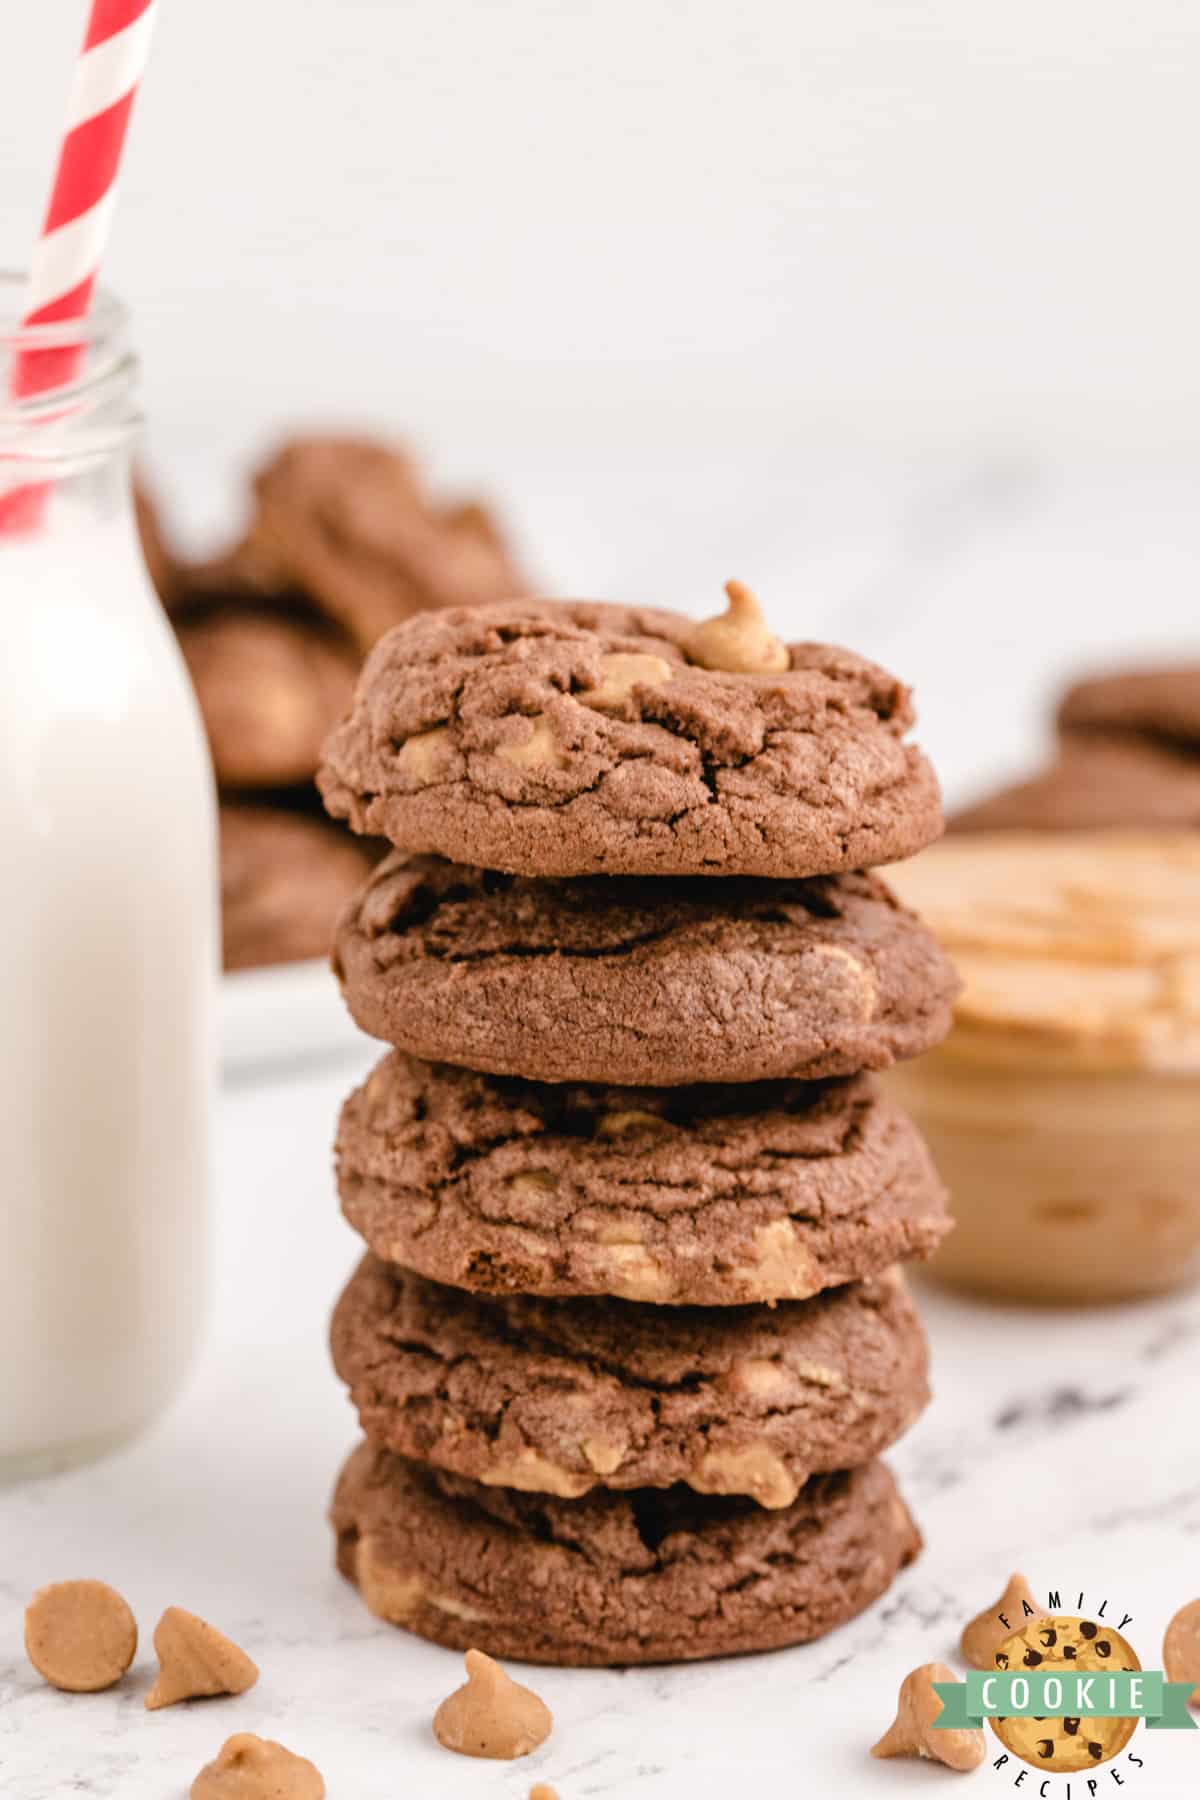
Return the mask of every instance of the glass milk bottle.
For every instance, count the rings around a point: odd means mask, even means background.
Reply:
[[[20,282],[0,276],[0,953],[4,973],[0,1055],[0,1478],[83,1462],[134,1436],[160,1413],[180,1385],[195,1346],[203,1301],[207,1169],[216,957],[216,878],[213,783],[196,707],[170,629],[143,566],[131,504],[129,457],[138,426],[136,365],[121,308],[101,296],[87,322],[19,330]],[[53,387],[21,401],[11,395],[50,380]]]

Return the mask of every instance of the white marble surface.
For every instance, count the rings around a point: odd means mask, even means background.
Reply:
[[[338,1101],[373,1053],[355,1048],[333,1063],[235,1078],[220,1098],[212,1329],[191,1385],[166,1422],[140,1445],[98,1466],[0,1493],[0,1795],[5,1800],[175,1800],[228,1733],[245,1728],[280,1737],[324,1769],[332,1800],[394,1800],[402,1794],[523,1797],[533,1779],[552,1780],[565,1800],[605,1795],[727,1795],[736,1783],[769,1779],[772,1791],[841,1798],[934,1789],[952,1777],[925,1765],[873,1764],[866,1748],[888,1721],[895,1684],[913,1663],[952,1656],[959,1626],[1020,1565],[1038,1588],[1079,1589],[1134,1616],[1128,1631],[1146,1664],[1158,1664],[1162,1629],[1174,1606],[1200,1592],[1200,1296],[1076,1315],[987,1308],[922,1290],[935,1360],[936,1402],[892,1458],[929,1540],[925,1554],[878,1607],[822,1644],[773,1656],[643,1673],[538,1673],[558,1723],[549,1744],[519,1766],[466,1763],[436,1748],[428,1729],[434,1704],[459,1678],[456,1658],[375,1623],[333,1571],[324,1512],[334,1473],[356,1430],[328,1363],[323,1332],[331,1303],[357,1252],[332,1195],[329,1148]],[[675,476],[583,489],[572,470],[528,482],[523,522],[545,565],[573,587],[707,608],[717,577],[740,572],[809,634],[838,630],[918,682],[929,742],[957,793],[1032,752],[1042,697],[1064,669],[1090,657],[1181,641],[1194,626],[1200,530],[1191,472],[1115,480],[987,458],[883,481],[870,474],[777,468],[698,491]],[[21,1656],[21,1608],[36,1585],[74,1573],[102,1575],[126,1592],[143,1626],[143,1648],[129,1681],[108,1695],[66,1698],[41,1686]],[[153,1623],[171,1602],[209,1615],[252,1651],[264,1675],[248,1697],[144,1714]],[[1200,1788],[1200,1738],[1142,1732],[1125,1791],[1173,1800]],[[978,1794],[1007,1792],[1012,1780],[985,1767],[974,1778]]]

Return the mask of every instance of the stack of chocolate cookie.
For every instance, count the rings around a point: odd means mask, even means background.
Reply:
[[[254,475],[249,525],[235,544],[208,562],[187,564],[174,553],[146,493],[139,495],[139,519],[148,567],[175,626],[203,716],[221,794],[221,868],[225,966],[236,968],[327,954],[336,913],[366,876],[373,852],[323,817],[313,784],[322,742],[349,707],[363,659],[382,632],[422,608],[495,600],[526,590],[489,515],[478,504],[442,505],[431,499],[413,462],[393,447],[365,440],[313,437],[293,440]]]
[[[667,613],[594,605],[518,604],[421,616],[386,636],[367,662],[352,713],[327,746],[320,784],[332,813],[395,844],[340,921],[334,962],[354,1018],[393,1048],[343,1110],[336,1153],[343,1210],[370,1247],[334,1314],[333,1353],[367,1434],[342,1473],[333,1508],[339,1563],[377,1614],[440,1643],[569,1665],[655,1662],[782,1646],[822,1634],[878,1597],[918,1548],[918,1534],[879,1456],[927,1401],[925,1340],[896,1263],[931,1253],[947,1227],[944,1197],[918,1134],[866,1074],[929,1047],[947,1031],[956,978],[932,938],[865,867],[911,854],[940,832],[938,789],[926,761],[903,741],[912,716],[906,689],[849,652],[772,639],[747,591],[732,584],[729,615],[701,626]]]

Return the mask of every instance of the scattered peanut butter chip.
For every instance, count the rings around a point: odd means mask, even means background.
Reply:
[[[790,667],[790,654],[786,646],[770,632],[757,599],[741,582],[729,581],[724,588],[729,602],[727,613],[697,625],[691,633],[687,651],[694,662],[711,670],[735,673],[781,673]]]
[[[938,1761],[956,1771],[967,1772],[979,1766],[985,1755],[984,1732],[979,1728],[935,1729],[934,1722],[942,1712],[942,1703],[934,1688],[934,1682],[951,1682],[957,1679],[953,1670],[944,1663],[934,1662],[916,1668],[906,1676],[900,1688],[895,1721],[870,1752],[876,1758],[919,1757]]]
[[[96,1692],[107,1688],[119,1680],[131,1664],[137,1647],[137,1626],[129,1606],[114,1589],[97,1580],[73,1580],[51,1584],[36,1593],[25,1612],[25,1646],[30,1661],[48,1683],[69,1692]]]
[[[209,1623],[180,1607],[169,1607],[162,1616],[154,1633],[154,1646],[161,1666],[154,1684],[146,1696],[145,1707],[153,1711],[190,1698],[241,1694],[254,1685],[260,1673],[255,1663],[235,1644]]]
[[[1191,1682],[1194,1690],[1190,1698],[1190,1705],[1200,1706],[1200,1598],[1187,1604],[1178,1611],[1168,1625],[1163,1646],[1164,1671],[1169,1682]]]
[[[532,1786],[529,1792],[528,1800],[560,1800],[557,1792],[551,1785],[543,1783],[537,1783]]]
[[[961,1654],[969,1666],[981,1671],[995,1668],[995,1654],[1003,1642],[1030,1619],[1045,1616],[1045,1609],[1038,1604],[1026,1578],[1021,1573],[1014,1573],[998,1600],[978,1614],[964,1627],[960,1642]]]
[[[433,1721],[434,1734],[444,1747],[468,1756],[510,1760],[534,1751],[548,1736],[552,1728],[552,1715],[540,1698],[529,1689],[512,1681],[498,1663],[477,1649],[469,1649],[464,1657],[468,1681],[439,1705]]]
[[[293,1753],[277,1742],[248,1733],[239,1733],[227,1739],[216,1758],[201,1769],[190,1789],[191,1800],[325,1800],[326,1786],[320,1773],[310,1761]]]

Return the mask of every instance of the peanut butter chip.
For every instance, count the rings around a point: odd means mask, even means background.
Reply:
[[[639,653],[611,653],[599,659],[603,678],[597,686],[580,694],[579,698],[591,708],[602,710],[623,705],[636,686],[659,687],[670,681],[673,673],[671,664],[658,655]]]
[[[1194,1690],[1189,1701],[1194,1706],[1200,1706],[1200,1598],[1187,1604],[1176,1613],[1167,1628],[1163,1650],[1164,1669],[1168,1682],[1192,1682]]]
[[[528,1800],[559,1800],[559,1796],[554,1788],[548,1784],[536,1783],[529,1791]]]
[[[432,781],[444,759],[448,744],[448,732],[446,726],[438,726],[407,738],[398,755],[398,768],[420,781]]]
[[[595,1126],[596,1135],[606,1138],[615,1138],[627,1132],[642,1129],[650,1129],[664,1131],[671,1129],[670,1123],[659,1115],[638,1109],[628,1109],[602,1115]]]
[[[433,1721],[434,1734],[444,1747],[474,1757],[509,1760],[527,1754],[544,1742],[552,1728],[552,1717],[547,1707],[533,1691],[512,1681],[496,1661],[473,1648],[464,1657],[468,1681],[439,1705]]]
[[[35,1594],[25,1613],[25,1646],[30,1661],[47,1682],[68,1692],[95,1692],[108,1688],[121,1678],[132,1662],[137,1646],[137,1626],[129,1606],[114,1589],[97,1580],[72,1580],[49,1585]]]
[[[530,729],[519,741],[504,744],[495,753],[500,759],[518,768],[560,768],[565,766],[567,759],[548,718],[541,715],[524,721]]]
[[[995,1668],[995,1653],[1008,1637],[1020,1630],[1029,1619],[1045,1617],[1045,1609],[1038,1604],[1026,1578],[1021,1574],[1014,1572],[998,1600],[980,1613],[965,1626],[960,1641],[961,1654],[969,1666],[981,1671]]]
[[[325,1800],[326,1786],[320,1773],[310,1761],[293,1753],[277,1742],[246,1733],[239,1733],[226,1740],[217,1757],[200,1771],[190,1789],[191,1800]]]
[[[694,662],[710,670],[751,674],[780,673],[790,668],[791,658],[787,647],[769,631],[758,600],[741,582],[729,581],[724,588],[730,605],[724,615],[704,622],[694,628],[688,646],[688,653]]]
[[[871,1750],[871,1755],[878,1758],[919,1757],[937,1761],[956,1771],[967,1772],[979,1766],[985,1755],[984,1732],[979,1728],[935,1729],[934,1722],[941,1714],[942,1704],[932,1684],[957,1680],[955,1673],[947,1664],[934,1662],[915,1669],[905,1678],[900,1688],[896,1718],[890,1728]]]
[[[186,1699],[244,1693],[258,1680],[259,1668],[239,1647],[210,1624],[182,1608],[170,1607],[164,1613],[154,1633],[154,1646],[161,1666],[156,1681],[144,1700],[146,1708],[153,1711]]]

